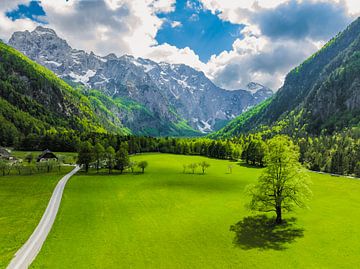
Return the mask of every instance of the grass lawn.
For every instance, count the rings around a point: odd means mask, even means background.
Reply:
[[[80,174],[72,178],[67,185],[58,217],[50,234],[32,268],[358,268],[360,261],[360,181],[311,173],[313,184],[312,188],[314,196],[310,203],[310,210],[299,209],[292,215],[286,214],[289,223],[280,229],[260,223],[268,221],[266,217],[259,217],[246,211],[244,204],[248,199],[244,194],[244,187],[257,179],[262,169],[249,168],[234,164],[233,174],[227,174],[228,161],[215,160],[199,157],[158,154],[150,154],[133,157],[137,161],[144,159],[150,162],[145,174],[108,175]],[[182,164],[206,159],[211,165],[206,175],[182,174]],[[297,221],[290,221],[296,215]]]
[[[56,184],[61,177],[72,169],[71,167],[63,167],[61,172],[21,176],[16,175],[4,176],[0,176],[0,268],[5,268],[15,253],[27,240],[39,222],[50,198],[53,190]]]

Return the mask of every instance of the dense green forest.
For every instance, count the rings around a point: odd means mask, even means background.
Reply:
[[[34,62],[30,60],[19,52],[12,48],[0,42],[0,117],[1,125],[6,127],[0,129],[1,145],[10,145],[14,143],[21,137],[30,133],[41,134],[48,130],[63,132],[67,130],[76,130],[84,132],[106,132],[108,131],[125,134],[129,132],[123,128],[119,122],[113,122],[109,120],[106,111],[101,111],[98,113],[94,113],[94,107],[90,100],[78,90],[72,88],[50,71]]]

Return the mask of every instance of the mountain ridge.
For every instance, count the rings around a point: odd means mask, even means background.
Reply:
[[[228,137],[251,131],[270,128],[287,133],[300,132],[314,134],[318,134],[322,132],[329,133],[353,126],[358,126],[360,121],[359,113],[360,109],[360,79],[359,75],[360,69],[360,17],[332,39],[321,49],[306,60],[302,64],[290,71],[286,77],[284,84],[275,95],[271,98],[271,102],[265,102],[256,109],[240,116],[211,137]]]
[[[58,37],[54,30],[39,26],[33,31],[15,32],[9,40],[9,44],[37,62],[45,66],[70,83],[81,84],[88,88],[98,89],[111,98],[118,98],[129,99],[138,103],[145,107],[153,116],[161,121],[172,123],[186,122],[193,129],[203,133],[207,133],[217,129],[246,110],[272,95],[272,91],[268,88],[256,83],[250,84],[259,86],[257,90],[252,92],[244,90],[229,91],[219,88],[208,79],[204,73],[182,64],[157,63],[151,60],[125,55],[118,57],[113,53],[102,57],[85,51],[71,48],[66,41]],[[134,125],[133,122],[138,122],[146,128],[147,121],[143,120],[139,114],[134,113],[135,117],[129,118],[123,112],[122,123],[126,126]],[[151,125],[157,124],[153,120]],[[142,131],[135,129],[135,133]]]

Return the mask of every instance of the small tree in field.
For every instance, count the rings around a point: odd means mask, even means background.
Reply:
[[[134,172],[134,170],[137,165],[137,162],[135,161],[130,161],[129,165],[128,166],[130,169],[133,174]]]
[[[231,175],[233,170],[233,165],[228,165],[228,171]]]
[[[197,167],[198,166],[197,163],[191,163],[190,165],[189,163],[189,168],[190,168],[193,174],[194,174]]]
[[[248,190],[251,196],[251,201],[249,204],[249,209],[258,211],[267,212],[276,212],[276,224],[282,223],[282,215],[283,211],[292,211],[295,206],[305,207],[307,200],[311,194],[308,178],[304,170],[299,162],[299,150],[287,136],[276,136],[268,141],[267,148],[265,155],[266,169],[260,177],[257,184],[249,187]]]
[[[138,163],[138,166],[142,171],[143,174],[145,169],[148,165],[148,162],[146,161],[141,161]]]
[[[203,161],[199,163],[199,167],[200,166],[202,170],[202,174],[205,174],[205,170],[209,167],[210,167],[210,164],[205,161]]]

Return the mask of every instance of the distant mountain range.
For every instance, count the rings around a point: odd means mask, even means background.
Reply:
[[[211,136],[215,137],[231,137],[243,133],[270,129],[274,132],[289,133],[308,133],[312,134],[329,133],[342,130],[356,126],[360,127],[360,17],[348,27],[348,28],[328,42],[323,48],[290,72],[286,77],[284,85],[280,89],[272,98],[253,108],[235,119],[225,127]]]
[[[58,37],[54,30],[39,26],[33,31],[15,32],[7,43],[33,60],[51,70],[74,87],[82,86],[82,92],[98,110],[100,105],[114,118],[121,122],[121,126],[128,128],[133,134],[152,135],[173,135],[177,136],[194,135],[211,132],[225,126],[225,124],[250,108],[265,100],[273,94],[272,90],[260,84],[251,82],[245,90],[228,91],[220,88],[213,84],[204,74],[188,66],[180,64],[158,63],[147,59],[137,58],[127,55],[118,57],[114,54],[110,54],[104,57],[71,48],[66,41]]]

